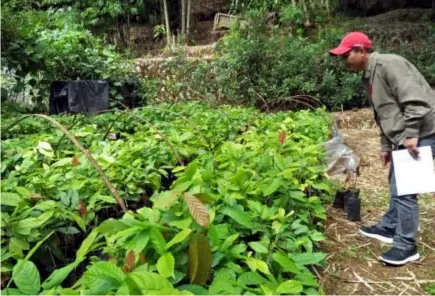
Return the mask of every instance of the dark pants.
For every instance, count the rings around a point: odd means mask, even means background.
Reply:
[[[393,231],[395,233],[393,247],[405,250],[413,249],[416,245],[416,240],[419,224],[419,210],[418,206],[417,195],[409,195],[399,196],[397,195],[396,182],[394,171],[394,165],[392,161],[391,163],[389,175],[390,191],[391,197],[388,211],[378,223],[376,226],[381,229]],[[418,146],[431,146],[433,154],[435,158],[435,136],[431,136],[431,137],[420,139]],[[404,149],[402,147],[398,149]]]

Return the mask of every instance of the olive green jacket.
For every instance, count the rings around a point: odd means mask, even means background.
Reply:
[[[368,88],[370,102],[374,110],[376,120],[381,130],[381,141],[382,151],[390,151],[397,146],[402,144],[406,138],[423,138],[428,136],[435,135],[435,92],[414,65],[404,58],[393,54],[382,54],[375,52],[370,55],[369,65],[363,76],[363,80]]]

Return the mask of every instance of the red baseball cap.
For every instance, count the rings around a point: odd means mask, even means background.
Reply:
[[[361,32],[352,32],[343,37],[339,46],[329,51],[330,54],[335,55],[342,55],[348,52],[354,47],[362,47],[368,49],[372,47],[372,43],[368,36],[365,34]]]

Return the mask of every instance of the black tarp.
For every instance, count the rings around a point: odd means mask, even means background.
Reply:
[[[77,81],[56,81],[52,83],[51,88],[49,108],[50,114],[71,113],[80,113],[93,114],[102,111],[107,110],[109,106],[109,84],[107,81],[91,80],[79,80]]]

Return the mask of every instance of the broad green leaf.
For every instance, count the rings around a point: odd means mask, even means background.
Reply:
[[[86,255],[90,250],[93,244],[99,233],[97,230],[98,229],[94,229],[85,239],[82,243],[76,254],[76,260],[80,260],[86,256]]]
[[[81,281],[88,287],[87,294],[93,295],[102,294],[106,294],[109,292],[118,290],[123,284],[126,276],[119,267],[114,264],[107,261],[101,261],[92,264],[85,273],[82,277]]]
[[[166,243],[164,238],[162,234],[159,230],[154,227],[151,227],[149,231],[149,236],[155,250],[161,255],[165,254],[166,252]]]
[[[173,191],[164,191],[152,198],[153,204],[153,209],[168,209],[176,203],[180,197],[180,196],[177,192]]]
[[[231,218],[239,224],[245,227],[250,229],[254,228],[254,224],[251,219],[251,217],[248,213],[240,211],[241,210],[233,208],[227,207],[223,207],[220,212],[225,215],[230,217]]]
[[[241,274],[238,279],[238,282],[244,285],[260,285],[265,283],[269,281],[256,272],[245,272]]]
[[[86,224],[84,220],[80,216],[73,212],[68,212],[68,213],[74,220],[83,232],[86,232]]]
[[[226,238],[224,242],[222,244],[220,248],[222,251],[226,251],[229,247],[233,245],[233,244],[237,239],[239,236],[239,234],[237,233]]]
[[[12,237],[9,242],[9,252],[16,255],[20,254],[21,258],[23,257],[23,253],[22,252],[23,250],[27,250],[30,248],[29,244],[25,241],[21,239],[13,237]]]
[[[311,233],[310,232],[310,236],[311,240],[316,241],[323,241],[325,238],[324,234],[320,232],[316,231],[315,231]]]
[[[136,234],[125,246],[126,249],[130,249],[134,251],[137,254],[141,253],[148,245],[150,238],[147,230],[142,230],[142,231]]]
[[[305,286],[318,287],[319,285],[315,276],[311,273],[307,271],[307,272],[296,275],[295,279],[299,281]]]
[[[125,280],[129,288],[130,294],[139,295],[146,294],[147,291],[157,291],[162,290],[166,288],[173,288],[169,281],[162,276],[158,274],[144,271],[140,272],[133,272],[128,274]]]
[[[287,280],[279,285],[277,289],[277,292],[281,294],[286,294],[286,295],[290,294],[294,294],[298,295],[303,291],[303,287],[301,283],[299,281],[295,280]]]
[[[129,228],[130,227],[119,220],[116,220],[112,218],[110,218],[110,219],[103,222],[96,228],[98,232],[99,232],[104,235],[110,235],[121,231]]]
[[[188,285],[183,285],[178,287],[179,290],[185,290],[190,292],[194,294],[195,295],[209,295],[209,294],[208,290],[198,285],[192,284],[186,284]]]
[[[28,199],[31,197],[31,193],[27,188],[23,187],[17,187],[15,188],[16,190],[23,198]]]
[[[270,282],[263,284],[260,286],[265,295],[275,295],[277,294],[276,290],[278,286],[278,284],[273,282]]]
[[[184,218],[186,219],[172,221],[168,223],[171,226],[181,229],[189,228],[189,227],[193,221],[192,217],[188,216],[190,217]]]
[[[29,260],[37,250],[54,232],[53,230],[52,232],[51,232],[41,240],[39,240],[27,254],[25,258],[25,260]]]
[[[262,260],[250,257],[249,256],[246,260],[246,262],[250,269],[255,272],[257,269],[267,275],[270,274],[270,271],[266,262],[262,261]]]
[[[282,179],[276,178],[268,185],[268,186],[263,189],[263,194],[266,196],[268,196],[272,194],[278,190],[283,184],[283,183]]]
[[[326,254],[322,253],[318,253],[314,252],[316,253],[302,253],[293,255],[292,258],[293,259],[295,263],[302,265],[307,265],[316,264],[324,260],[326,256]]]
[[[74,158],[69,157],[67,158],[63,158],[58,160],[58,161],[51,165],[53,167],[61,167],[69,165],[70,167],[72,164],[72,159]]]
[[[178,171],[183,171],[185,168],[185,166],[178,166],[173,169],[172,170],[173,173],[180,172]]]
[[[166,249],[168,249],[172,246],[178,243],[180,243],[184,241],[190,234],[192,231],[192,229],[187,228],[181,231],[182,232],[177,233],[171,241],[169,241],[166,247]]]
[[[23,293],[29,295],[34,295],[39,293],[40,287],[40,276],[38,271],[34,263],[30,261],[18,260],[17,264],[14,266],[12,274],[13,280],[18,289]]]
[[[188,266],[190,282],[195,284],[204,285],[209,277],[212,261],[212,255],[210,245],[207,237],[203,235],[195,235],[191,237],[189,247],[189,253]]]
[[[62,283],[68,276],[81,262],[80,260],[73,262],[62,268],[54,270],[50,275],[44,282],[42,285],[43,289],[47,290],[53,288],[62,284]]]
[[[27,218],[18,222],[16,226],[18,232],[20,232],[20,229],[31,229],[36,228],[41,226],[45,223],[50,220],[54,213],[55,212],[51,210],[41,214],[38,218]]]
[[[261,242],[249,242],[248,244],[252,249],[258,253],[262,253],[266,254],[270,252],[269,251]]]
[[[157,262],[156,266],[159,273],[161,275],[165,278],[172,277],[174,277],[175,260],[172,254],[168,252],[161,256]]]
[[[274,260],[284,268],[284,271],[289,272],[296,274],[300,273],[300,271],[293,261],[286,255],[279,253],[274,253],[272,256]]]
[[[17,206],[23,199],[19,194],[8,192],[1,192],[1,205],[12,206]]]

